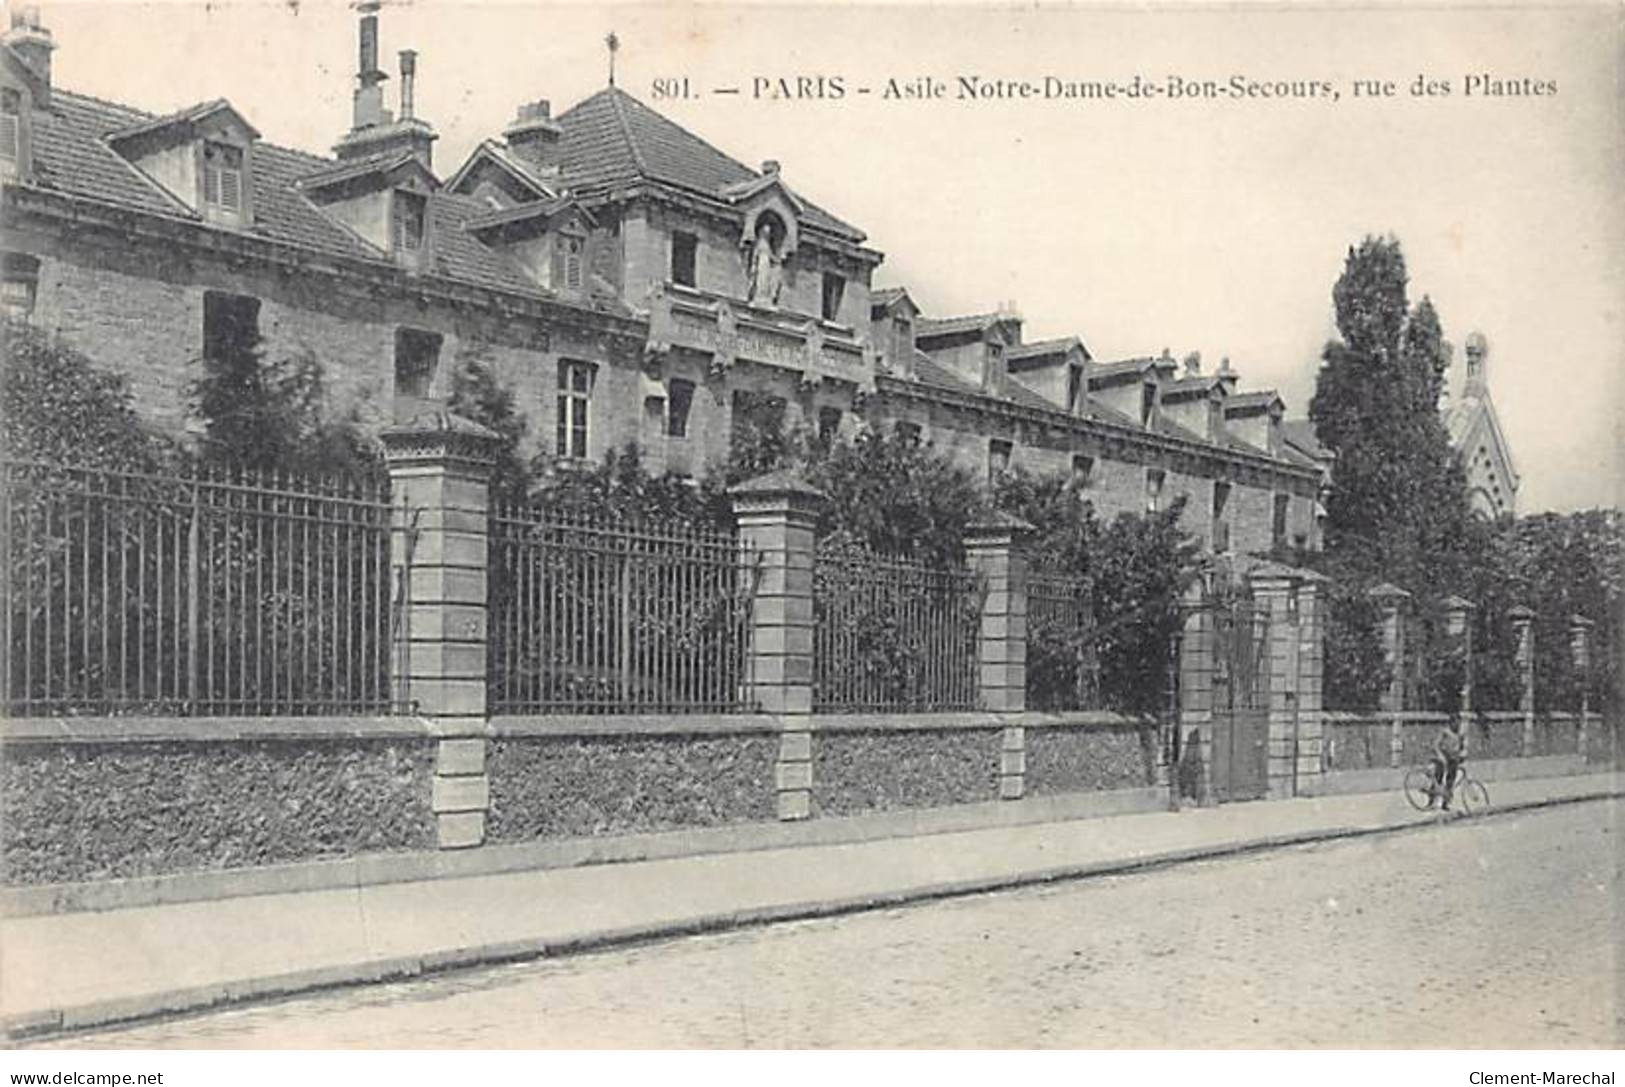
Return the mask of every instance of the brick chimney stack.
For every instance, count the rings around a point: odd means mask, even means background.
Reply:
[[[561,145],[563,130],[551,117],[550,100],[540,99],[520,106],[516,118],[503,130],[508,149],[541,176],[557,176],[561,166]]]
[[[365,158],[398,150],[409,150],[427,167],[432,167],[432,145],[437,136],[431,125],[415,116],[415,84],[417,52],[403,49],[399,54],[402,85],[399,118],[394,117],[384,104],[382,84],[389,76],[378,67],[379,50],[378,21],[379,0],[362,0],[356,5],[360,15],[358,34],[359,53],[356,89],[353,93],[353,127],[334,148],[336,156],[343,161]]]
[[[39,78],[48,92],[52,75],[52,54],[55,44],[50,31],[42,25],[39,8],[35,5],[27,5],[12,11],[9,29],[0,41],[12,49]],[[36,106],[48,105],[46,101],[35,101]]]

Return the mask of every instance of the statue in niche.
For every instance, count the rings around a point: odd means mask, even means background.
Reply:
[[[748,278],[747,299],[753,305],[769,308],[776,307],[782,287],[783,275],[783,253],[784,231],[776,216],[764,215],[757,220],[755,238],[748,244],[747,264]]]

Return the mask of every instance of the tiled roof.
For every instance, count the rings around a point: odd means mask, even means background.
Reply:
[[[1084,352],[1083,344],[1077,336],[1051,339],[1012,346],[1006,352],[1006,359],[1013,362],[1020,359],[1037,358],[1063,354],[1075,348]]]
[[[1053,412],[1063,412],[1062,408],[1018,381],[1007,377],[1005,389],[1008,399],[1018,405]]]
[[[589,192],[640,179],[651,180],[715,197],[733,186],[758,180],[763,176],[645,105],[619,87],[607,87],[569,109],[557,119],[563,133],[561,148],[564,181],[575,190]],[[862,232],[812,204],[806,202],[807,220],[814,226],[861,242]]]
[[[1089,383],[1093,384],[1129,375],[1135,375],[1157,366],[1162,360],[1149,357],[1098,363],[1088,370]]]
[[[982,391],[979,385],[965,380],[947,368],[936,362],[924,352],[916,351],[914,361],[914,373],[917,381],[922,384],[934,387],[980,395]]]
[[[970,331],[984,330],[1004,321],[1021,321],[1020,317],[1006,311],[941,318],[921,318],[916,327],[916,338],[936,337]]]
[[[151,117],[126,128],[110,134],[108,138],[115,141],[127,139],[150,132],[159,131],[172,125],[183,123],[189,124],[197,122],[222,110],[229,111],[240,121],[252,136],[257,138],[260,134],[223,98],[217,98],[176,111],[167,115]]]
[[[1239,414],[1267,407],[1282,399],[1275,390],[1262,390],[1253,392],[1232,394],[1227,398],[1225,408],[1226,414]]]
[[[1216,375],[1201,375],[1177,379],[1162,386],[1161,395],[1164,400],[1172,398],[1182,398],[1193,395],[1205,394],[1215,386],[1224,387],[1224,381]]]
[[[35,113],[34,138],[35,183],[41,188],[174,218],[200,221],[200,217],[108,146],[107,136],[156,120],[151,114],[63,90],[55,90],[50,110]],[[388,259],[349,230],[328,219],[300,190],[300,182],[317,176],[327,179],[378,166],[371,158],[351,165],[258,141],[253,149],[253,235],[332,255],[383,262]],[[464,227],[470,219],[490,212],[483,202],[442,192],[429,195],[430,222],[433,235],[434,273],[475,285],[535,295],[547,294],[504,255],[479,243]],[[393,160],[402,156],[390,152],[380,158]]]
[[[1330,452],[1318,439],[1314,423],[1308,419],[1283,420],[1282,431],[1284,441],[1292,447],[1312,457],[1330,456]]]

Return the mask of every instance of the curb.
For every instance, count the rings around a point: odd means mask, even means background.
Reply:
[[[25,1013],[0,1019],[0,1032],[9,1042],[25,1041],[231,1005],[470,968],[579,954],[660,940],[794,921],[825,918],[985,893],[1161,869],[1206,860],[1236,857],[1310,844],[1419,830],[1466,818],[1459,814],[1449,818],[1418,818],[1404,822],[1332,827],[1130,857],[922,885],[860,895],[747,908],[617,928],[596,930],[554,939],[528,939],[290,972]],[[1625,789],[1615,789],[1494,806],[1480,818],[1625,797]]]

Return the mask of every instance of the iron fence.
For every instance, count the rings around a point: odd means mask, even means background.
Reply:
[[[824,548],[816,555],[814,571],[814,656],[813,709],[833,712],[962,710],[977,706],[978,648],[983,592],[982,580],[969,570],[936,568],[853,548]]]
[[[387,711],[390,705],[389,503],[383,481],[310,481],[255,473],[158,475],[8,460],[0,464],[0,524],[5,528],[0,611],[5,649],[0,701],[8,715],[301,715]]]
[[[1095,620],[1087,581],[1052,573],[1030,572],[1027,581],[1027,708],[1035,710],[1101,709],[1100,685],[1101,673]]]
[[[488,701],[491,713],[727,712],[752,709],[747,672],[756,566],[755,555],[733,534],[677,524],[626,524],[542,510],[511,508],[493,512],[490,531]]]

